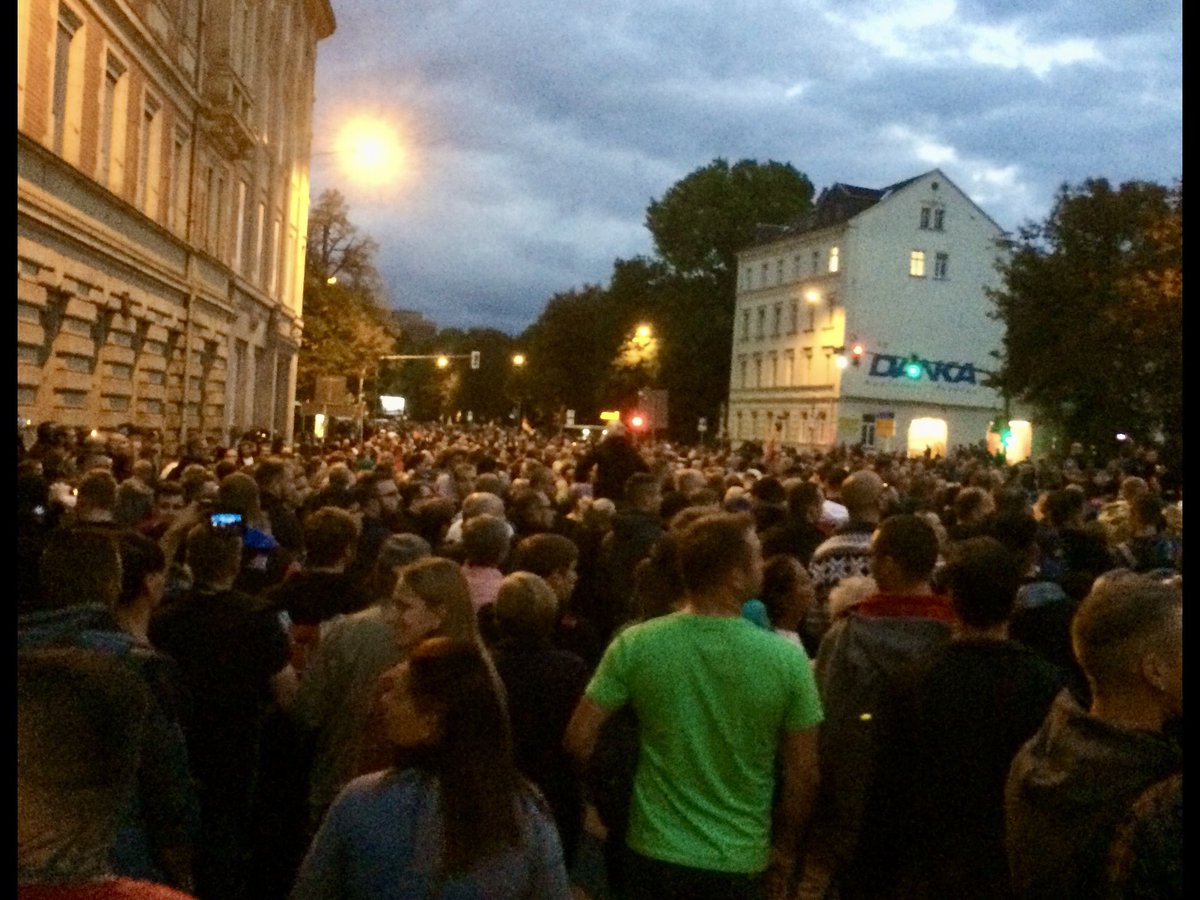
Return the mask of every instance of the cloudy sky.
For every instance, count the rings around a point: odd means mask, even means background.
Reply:
[[[553,293],[607,282],[615,259],[653,253],[644,210],[676,181],[716,158],[790,162],[820,190],[836,182],[879,188],[939,167],[1006,230],[1046,217],[1058,185],[1091,177],[1170,183],[1182,175],[1182,3],[1171,0],[498,0],[332,0],[338,31],[318,46],[312,192],[339,188],[349,203],[351,221],[380,245],[376,260],[394,307],[419,310],[443,327],[493,327],[516,335],[536,319]],[[388,185],[361,185],[337,165],[336,136],[344,123],[362,114],[390,121],[405,148],[399,176]]]

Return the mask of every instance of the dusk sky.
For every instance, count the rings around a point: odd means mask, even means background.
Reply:
[[[516,336],[536,319],[552,295],[590,284],[607,285],[614,260],[654,253],[644,219],[646,207],[685,175],[717,158],[787,162],[809,177],[817,193],[838,181],[877,189],[938,167],[1007,231],[1048,215],[1058,186],[1092,177],[1171,184],[1182,175],[1182,3],[1117,0],[741,0],[607,0],[600,2],[529,0],[332,0],[338,30],[318,46],[311,196],[335,187],[347,197],[351,221],[380,245],[376,260],[393,307],[419,310],[442,327],[494,327]],[[389,185],[361,185],[339,168],[333,151],[341,125],[363,113],[392,123],[405,150],[398,177]]]

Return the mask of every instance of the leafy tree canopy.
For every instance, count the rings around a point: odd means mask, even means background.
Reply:
[[[324,191],[310,210],[303,310],[304,330],[298,364],[298,395],[311,397],[318,375],[358,376],[371,375],[376,357],[394,352],[396,334],[389,311],[385,308],[381,281],[373,261],[377,246],[370,238],[362,236],[350,221],[346,203],[338,191]]]
[[[730,166],[726,160],[719,158],[693,172],[672,186],[661,199],[650,202],[645,222],[653,237],[657,253],[677,272],[691,275],[707,273],[732,279],[736,270],[736,254],[754,241],[757,226],[761,224],[784,224],[810,211],[814,190],[811,181],[790,164],[769,161],[765,163],[744,159]]]
[[[1022,226],[1011,255],[1001,268],[1005,286],[991,293],[996,317],[1006,325],[1000,383],[1010,396],[1032,404],[1041,419],[1074,439],[1110,448],[1115,432],[1122,431],[1144,442],[1163,436],[1169,448],[1180,441],[1182,417],[1182,181],[1170,187],[1139,181],[1124,183],[1114,189],[1106,179],[1090,179],[1077,186],[1062,185],[1047,220]]]

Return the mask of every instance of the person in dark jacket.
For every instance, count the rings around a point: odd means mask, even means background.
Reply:
[[[516,763],[521,772],[539,787],[551,808],[559,833],[566,861],[570,866],[583,828],[583,798],[572,759],[562,745],[568,721],[585,688],[589,674],[586,664],[576,653],[556,648],[551,641],[558,615],[558,601],[553,590],[541,576],[519,570],[504,577],[494,606],[498,638],[494,646],[495,664],[507,691]]]
[[[608,426],[606,435],[595,448],[585,455],[576,466],[575,477],[577,482],[593,481],[593,498],[607,498],[619,503],[623,496],[624,487],[629,477],[635,473],[649,473],[649,467],[628,437],[622,424],[617,420]]]
[[[638,562],[647,557],[664,532],[659,513],[662,500],[662,486],[658,479],[647,472],[630,475],[624,490],[624,507],[615,513],[611,532],[605,537],[601,547],[602,597],[596,623],[604,642],[623,624],[636,617],[632,602],[635,572]]]
[[[1182,585],[1145,575],[1118,570],[1099,577],[1077,611],[1071,630],[1074,648],[1090,685],[1091,705],[1083,709],[1067,691],[1059,695],[1038,732],[1016,754],[1006,784],[1006,841],[1015,897],[1019,900],[1078,900],[1103,896],[1111,846],[1137,798],[1150,787],[1182,769],[1182,747],[1171,734],[1182,717],[1183,691],[1182,632]]]

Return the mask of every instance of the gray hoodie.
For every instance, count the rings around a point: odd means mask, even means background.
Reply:
[[[1040,729],[1018,752],[1011,767],[1006,787],[1006,842],[1015,895],[1018,900],[1089,900],[1101,895],[1108,854],[1118,825],[1128,815],[1132,802],[1146,789],[1182,767],[1182,748],[1160,733],[1116,727],[1084,711],[1066,690],[1057,697]]]

